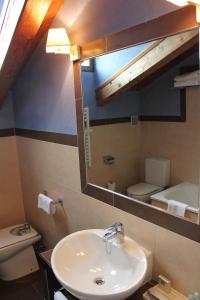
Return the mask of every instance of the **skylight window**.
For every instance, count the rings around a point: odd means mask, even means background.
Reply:
[[[18,21],[22,11],[25,1],[26,0],[0,0],[0,70],[2,66],[4,61],[10,44],[16,27]]]
[[[0,0],[0,14],[3,6],[3,4],[4,0]]]

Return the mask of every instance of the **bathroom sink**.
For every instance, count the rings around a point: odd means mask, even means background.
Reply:
[[[152,257],[151,252],[146,251],[129,237],[125,236],[123,244],[115,244],[111,241],[105,241],[103,238],[106,230],[96,229],[90,229],[77,232],[63,238],[56,246],[53,251],[51,261],[53,271],[58,280],[65,289],[78,298],[86,300],[115,299],[125,299],[132,294],[147,281],[150,280],[152,268]]]

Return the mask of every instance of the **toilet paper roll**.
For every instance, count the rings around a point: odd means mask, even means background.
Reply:
[[[111,181],[112,182],[108,182],[107,185],[108,189],[112,191],[115,191],[116,189],[116,183]]]
[[[52,199],[45,195],[41,193],[38,196],[38,208],[40,208],[48,214],[55,214],[56,210],[56,207],[54,202],[53,199]]]
[[[54,300],[68,300],[68,298],[61,293],[63,292],[58,291],[54,293]]]

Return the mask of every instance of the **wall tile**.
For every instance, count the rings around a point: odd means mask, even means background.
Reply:
[[[171,180],[170,184],[174,185],[181,182],[186,181],[199,184],[200,155],[199,157],[200,149],[200,141],[199,134],[200,120],[199,116],[200,110],[199,98],[200,94],[200,87],[192,87],[186,89],[186,122],[181,123],[167,122],[142,122],[141,130],[141,134],[146,138],[142,140],[141,155],[143,177],[144,177],[144,158],[150,156],[154,157],[159,156],[169,158],[171,162]]]
[[[18,160],[16,146],[16,139],[13,135],[12,137],[8,137],[0,138],[0,153],[1,151],[0,160],[0,180],[1,184],[0,193],[0,228],[4,228],[4,227],[23,222],[25,217],[24,216],[24,211],[23,207],[21,186],[20,179]]]
[[[196,291],[200,292],[200,244],[190,240],[181,236],[159,227],[156,227],[156,240],[155,257],[156,271],[155,276],[162,274],[172,279],[172,283],[176,288],[180,290],[186,295],[190,292]]]
[[[72,189],[81,190],[80,183],[79,161],[78,158],[78,148],[76,147],[68,146],[57,144],[41,141],[19,137],[17,137],[18,141],[18,146],[19,156],[21,164],[21,168],[25,168],[29,173],[30,169],[37,177],[40,173],[41,181],[45,184],[46,180],[52,179],[51,181],[55,180],[61,184],[65,185]],[[25,165],[21,162],[26,161]],[[40,155],[35,155],[37,153]]]
[[[91,138],[91,156],[92,164],[90,168],[88,168],[88,177],[89,182],[105,187],[107,182],[112,181],[116,182],[116,191],[126,193],[127,187],[137,183],[139,181],[140,167],[140,156],[141,148],[140,150],[141,134],[141,127],[140,122],[137,126],[133,126],[129,123],[122,123],[92,127]],[[106,155],[112,155],[115,159],[114,164],[110,165],[105,164],[103,158]]]
[[[52,247],[64,236],[72,232],[89,228],[105,228],[117,221],[124,223],[126,234],[146,248],[153,252],[154,260],[154,278],[161,273],[167,276],[172,280],[174,287],[186,294],[191,291],[199,290],[200,282],[200,244],[194,242],[118,209],[85,195],[80,192],[80,181],[77,168],[78,164],[78,152],[76,147],[63,146],[47,142],[37,141],[31,139],[18,137],[18,147],[21,166],[23,193],[26,216],[28,220],[43,236],[44,242],[48,247]],[[37,195],[45,188],[53,199],[63,198],[64,208],[58,207],[57,213],[53,216],[49,216],[37,208]],[[73,174],[71,178],[69,171],[65,170],[69,168]],[[62,176],[65,176],[65,180],[62,180]],[[72,164],[73,160],[76,167]]]

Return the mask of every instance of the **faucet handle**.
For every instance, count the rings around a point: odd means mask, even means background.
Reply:
[[[121,222],[118,222],[115,224],[115,228],[117,232],[124,232],[124,226]]]
[[[21,227],[21,229],[26,231],[29,232],[31,230],[30,225],[29,223],[24,223]]]
[[[122,223],[120,222],[118,222],[112,225],[108,228],[108,231],[112,231],[115,230],[117,232],[123,232],[124,231],[124,227]]]
[[[23,224],[25,228],[30,229],[30,227],[29,222],[28,224],[27,222]]]
[[[123,244],[124,240],[124,227],[122,223],[118,222],[112,225],[107,229],[105,234],[104,235],[104,240],[109,240],[115,238],[117,242],[117,244]]]
[[[108,231],[112,231],[117,229],[116,228],[115,225],[117,224],[112,224],[114,225],[110,225],[107,229]]]

